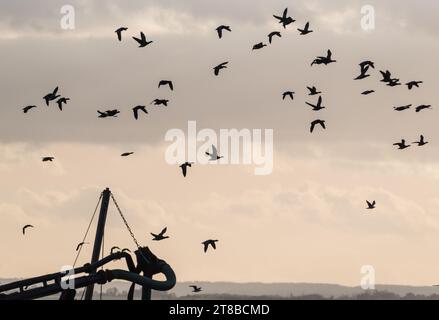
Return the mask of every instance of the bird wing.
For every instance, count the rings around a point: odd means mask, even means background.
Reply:
[[[172,92],[174,90],[173,83],[172,81],[167,82],[169,83],[169,86]]]
[[[137,121],[138,117],[138,109],[136,106],[135,108],[133,108],[134,117]]]
[[[304,29],[307,31],[309,30],[310,23],[308,22],[307,22]]]
[[[288,8],[285,8],[283,12],[283,19],[286,19],[288,14]]]
[[[325,122],[320,122],[321,125],[325,130],[326,128]]]
[[[368,207],[372,207],[373,206],[372,203],[371,203],[367,200],[366,200]]]
[[[140,34],[141,38],[133,37],[131,37],[141,45],[145,44],[146,40],[146,37],[142,31]]]
[[[32,227],[34,226],[31,225],[27,225],[22,228],[23,234],[24,235],[27,228]]]
[[[208,248],[208,243],[204,243],[204,252],[207,252]]]
[[[218,36],[221,40],[222,36],[222,29],[223,28],[219,27],[216,29],[217,31]]]
[[[213,145],[212,146],[212,152],[211,156],[214,158],[217,158],[218,156],[217,148]]]
[[[317,106],[319,106],[320,107],[322,103],[322,96],[319,96],[318,103],[317,101]]]
[[[83,244],[82,242],[78,244],[76,248],[76,252],[77,251],[81,248],[84,243]]]
[[[187,166],[184,164],[180,166],[182,170],[183,176],[186,177],[187,171]]]
[[[315,122],[312,122],[311,125],[310,132],[312,133],[314,130],[315,126]]]
[[[306,102],[306,104],[314,108],[316,107],[316,106],[310,103]]]
[[[143,44],[142,40],[136,37],[132,37],[134,40],[140,44]]]
[[[162,236],[166,233],[167,229],[167,227],[166,227],[161,231],[160,235]]]
[[[122,29],[119,29],[115,31],[117,34],[118,40],[121,41],[122,39]]]
[[[369,66],[367,65],[361,65],[361,75],[363,75],[363,76],[367,74],[365,73],[369,70]]]
[[[332,58],[332,54],[331,50],[328,50],[327,55],[327,59],[331,59]]]
[[[216,245],[214,241],[213,241],[210,243],[213,248],[216,249]]]

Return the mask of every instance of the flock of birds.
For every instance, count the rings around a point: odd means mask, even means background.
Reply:
[[[59,89],[57,86],[53,91],[42,97],[47,107],[55,100],[60,112],[70,99],[62,96],[58,93]],[[318,90],[315,86],[307,86],[308,96],[318,96],[316,103],[305,102],[313,111],[318,112],[326,108],[323,104],[322,92]],[[376,67],[373,61],[364,61],[359,64],[360,70],[360,74],[353,80],[358,81],[371,77],[369,72]],[[311,63],[311,67],[315,65],[322,65],[326,66],[338,61],[333,58],[333,54],[331,50],[327,50],[326,55],[316,57]],[[380,72],[382,76],[382,82],[391,87],[402,86],[400,79],[392,77],[392,73],[388,70]],[[278,22],[285,29],[296,21],[288,15],[288,8],[286,8],[281,15],[273,15]],[[133,40],[137,42],[140,48],[144,48],[153,43],[153,40],[148,41],[144,33],[140,31],[140,37],[132,37]],[[117,117],[121,110],[115,109],[102,111],[98,110],[98,118],[112,118]],[[139,105],[132,108],[133,116],[135,120],[139,119],[141,113],[148,114],[147,107],[143,105]],[[321,119],[316,119],[310,123],[310,132],[313,133],[318,126],[326,131],[326,121]],[[210,161],[216,161],[222,158],[218,153],[217,148],[212,144],[212,150],[204,152]],[[232,32],[231,26],[226,25],[221,25],[216,28],[217,35],[220,40],[225,36],[225,32]],[[223,70],[228,68],[229,61],[225,61],[213,67],[213,74],[218,77]],[[153,241],[160,241],[170,238],[166,235],[167,229],[166,227],[159,233],[151,233]],[[202,242],[204,252],[208,251],[209,247],[216,249],[216,243],[219,241],[210,239]],[[158,84],[158,88],[167,87],[172,91],[174,90],[174,83],[170,80],[160,80]],[[158,98],[153,100],[149,105],[162,106],[167,107],[170,100]],[[310,28],[310,24],[308,21],[303,28],[298,28],[299,34],[305,36],[313,32]],[[124,37],[123,34],[129,29],[126,27],[121,27],[115,30],[118,41],[123,41]],[[268,34],[268,43],[271,45],[275,37],[282,38],[281,31],[273,31]],[[186,162],[180,165],[182,175],[186,178],[188,170],[194,163]],[[409,90],[420,87],[423,81],[410,81],[405,84]],[[398,149],[403,150],[411,147],[403,138],[401,142],[393,143]],[[282,93],[282,100],[290,99],[294,100],[295,91],[290,90]],[[396,112],[402,112],[410,109],[414,105],[410,104],[393,108]],[[424,146],[429,143],[422,134],[419,140],[412,143],[420,146]],[[253,45],[252,50],[260,50],[267,46],[265,42],[260,42]],[[432,108],[432,105],[420,105],[415,108],[416,113]],[[377,202],[367,200],[367,209],[372,210],[376,208]],[[37,105],[29,105],[22,109],[24,113],[28,113],[32,109],[37,108]],[[42,162],[52,162],[56,158],[52,156],[46,156],[42,158]],[[21,229],[24,236],[28,228],[33,228],[33,225],[27,224]],[[365,90],[361,95],[369,95],[375,93],[375,90]],[[126,152],[121,154],[122,158],[130,156],[135,152]],[[201,292],[202,288],[195,286],[191,286],[194,292]],[[78,251],[87,242],[82,242],[77,245],[76,250]],[[111,254],[120,247],[112,247]],[[124,249],[120,251],[131,251],[128,249]]]

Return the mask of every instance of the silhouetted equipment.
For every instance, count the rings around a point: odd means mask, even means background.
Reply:
[[[134,288],[136,284],[142,286],[142,300],[149,300],[151,296],[151,290],[167,291],[175,287],[176,279],[174,271],[165,261],[158,258],[146,247],[140,247],[111,191],[107,188],[102,193],[99,201],[101,205],[91,262],[83,266],[60,272],[45,275],[0,285],[0,300],[26,300],[42,298],[60,293],[60,300],[74,300],[77,289],[86,288],[85,295],[85,300],[91,300],[93,296],[93,289],[95,284],[103,285],[116,279],[132,282],[130,293],[128,299],[133,299]],[[107,213],[110,200],[112,200],[137,247],[135,252],[137,263],[134,264],[131,254],[125,249],[111,254],[98,260],[103,242]],[[98,270],[108,263],[125,258],[128,270],[115,269],[111,270]],[[166,280],[162,281],[152,280],[153,276],[160,273],[164,274]]]
[[[107,187],[102,194],[101,206],[95,238],[91,262],[92,265],[98,261],[101,249],[104,233],[106,220],[108,209],[111,192]],[[85,300],[91,300],[93,295],[94,283],[88,286],[85,293]],[[91,269],[90,275],[96,273],[96,269]]]

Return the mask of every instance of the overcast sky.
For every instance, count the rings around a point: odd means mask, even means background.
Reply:
[[[75,8],[76,29],[63,31],[60,26],[62,1],[19,1],[0,1],[0,77],[1,97],[0,120],[0,193],[0,277],[26,277],[54,271],[73,262],[76,244],[81,240],[101,190],[110,186],[141,243],[172,264],[180,281],[208,281],[317,282],[359,285],[362,265],[374,265],[378,283],[428,285],[437,283],[439,228],[439,185],[437,109],[396,113],[392,107],[408,104],[437,106],[438,43],[437,1],[281,1],[244,0],[210,1],[202,0],[118,1],[77,0],[68,2]],[[197,121],[198,128],[274,129],[274,172],[268,176],[254,176],[252,165],[194,166],[185,180],[177,167],[164,162],[166,130],[174,128],[186,129],[188,120]],[[113,245],[133,247],[127,231],[112,207],[106,233],[107,252]],[[405,86],[389,88],[380,82],[379,70],[388,69],[404,83],[413,80],[424,80],[422,87],[409,92]],[[42,97],[59,85],[61,94],[71,98],[64,111],[45,106]],[[305,103],[317,100],[307,96],[306,86],[314,85],[323,92],[323,101],[327,109],[316,115]],[[365,32],[359,24],[363,5],[374,5],[377,29]],[[417,140],[423,133],[431,144],[399,152],[391,145],[405,137],[410,142]],[[367,80],[355,81],[361,60],[375,60],[376,68]],[[310,67],[311,60],[332,48],[337,64]],[[297,22],[283,30],[271,15],[280,14],[286,6]],[[267,34],[277,29],[284,35],[259,52],[250,50],[256,42],[267,41]],[[97,111],[115,107],[122,111],[117,119],[97,119]],[[154,43],[140,50],[131,38],[142,31]],[[153,244],[148,233],[159,232],[166,225],[171,239]],[[201,242],[209,238],[220,239],[217,251],[203,254]],[[326,119],[327,130],[309,134],[309,123],[317,118]],[[140,104],[147,105],[149,114],[135,122],[130,109]],[[175,92],[156,88],[160,79],[174,80]],[[214,29],[221,24],[231,25],[232,31],[219,40]],[[224,61],[231,61],[220,77],[213,76],[212,67]],[[309,20],[314,33],[304,37],[296,31]],[[157,97],[171,100],[167,108],[148,106]],[[123,25],[129,28],[119,43],[113,30]],[[289,90],[296,91],[295,101],[282,101],[282,92]],[[366,199],[378,201],[374,213],[365,212]],[[85,246],[79,263],[90,260],[91,245]],[[36,226],[24,238],[21,227],[28,223]],[[24,115],[20,108],[34,104],[39,107]],[[41,156],[56,156],[54,163],[41,163]],[[133,157],[121,159],[121,152],[134,151]],[[361,96],[366,89],[377,90],[372,96]]]

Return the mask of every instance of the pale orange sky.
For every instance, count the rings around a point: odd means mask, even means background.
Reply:
[[[113,1],[111,5],[96,1],[70,1],[76,9],[77,29],[63,32],[59,27],[61,1],[42,1],[41,7],[14,3],[0,4],[0,79],[2,103],[0,110],[0,246],[0,277],[26,277],[55,271],[74,261],[76,244],[81,241],[100,192],[108,185],[113,191],[142,245],[149,245],[157,255],[171,263],[180,281],[295,282],[315,282],[360,285],[362,265],[374,265],[378,283],[425,285],[437,284],[436,267],[439,263],[436,246],[439,241],[439,182],[436,111],[396,113],[392,107],[404,104],[431,104],[436,107],[438,65],[433,61],[439,52],[436,16],[437,2],[381,1],[295,1],[227,1],[220,6],[210,1],[188,1],[183,5],[176,1]],[[164,162],[166,130],[173,128],[186,129],[188,120],[195,120],[200,128],[274,129],[274,174],[255,177],[252,166],[194,166],[185,180],[177,167]],[[106,239],[107,250],[114,245],[133,248],[131,240],[114,208],[110,209]],[[378,70],[390,69],[401,81],[424,80],[422,88],[410,92],[405,87],[389,88],[380,83]],[[63,112],[43,106],[41,98],[59,84],[61,92],[72,99]],[[129,110],[163,95],[171,100],[168,109],[149,108],[149,115],[135,122]],[[304,104],[315,100],[306,96],[309,84],[321,88],[327,109],[317,116]],[[360,9],[363,4],[375,5],[377,24],[375,31],[364,32],[360,27]],[[423,133],[431,143],[425,147],[398,152],[391,145],[403,138],[413,142]],[[352,80],[358,73],[358,63],[366,59],[376,61],[377,68],[369,79],[357,83]],[[309,67],[311,60],[331,47],[338,62],[327,67]],[[272,19],[272,14],[280,14],[286,5],[297,22],[285,31]],[[250,48],[276,29],[285,34],[271,46],[255,53]],[[155,43],[141,50],[128,37],[142,30]],[[118,119],[97,119],[96,111],[117,105],[122,112]],[[309,135],[309,123],[317,117],[327,120],[328,130]],[[212,237],[219,239],[218,250],[204,254],[200,242]],[[148,233],[159,232],[166,225],[171,239],[153,244]],[[218,41],[214,28],[221,24],[231,24],[233,32]],[[171,93],[157,88],[159,79],[173,79],[176,90]],[[212,74],[212,66],[230,60],[230,67],[217,79]],[[315,32],[306,38],[298,36],[296,29],[309,21]],[[127,41],[117,42],[113,30],[122,25],[128,26]],[[280,95],[289,88],[296,92],[295,102],[283,102]],[[365,199],[377,199],[378,207],[372,214],[365,212]],[[36,103],[40,107],[23,116],[21,107]],[[36,226],[24,238],[21,227],[28,222]],[[84,246],[81,264],[91,257],[91,246]],[[55,155],[55,163],[41,163],[41,156]],[[365,97],[359,94],[366,89],[375,89],[377,94]],[[122,159],[120,153],[135,150],[134,156]]]

